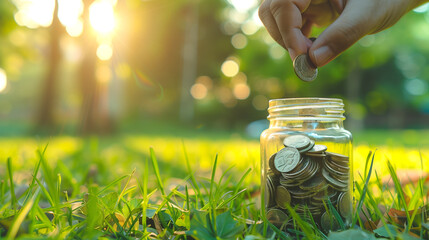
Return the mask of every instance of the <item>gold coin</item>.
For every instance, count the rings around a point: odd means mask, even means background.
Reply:
[[[276,154],[274,154],[270,157],[269,162],[269,167],[273,172],[274,174],[279,175],[281,174],[275,167],[274,161],[276,156]]]
[[[322,215],[321,219],[321,223],[322,229],[326,232],[339,230],[340,228],[340,226],[338,222],[330,213],[326,212]]]
[[[267,178],[265,190],[265,204],[266,208],[267,208],[271,207],[275,205],[274,194],[274,186],[272,181],[270,177],[268,176]]]
[[[336,180],[329,175],[328,171],[327,171],[324,169],[322,169],[322,174],[325,179],[330,183],[331,183],[334,188],[337,189],[341,190],[343,189],[347,189],[348,185],[346,184],[344,184]]]
[[[350,220],[352,216],[352,204],[350,192],[348,191],[349,192],[344,192],[341,194],[340,194],[338,202],[339,209],[338,209],[341,215],[342,216],[346,219]]]
[[[325,153],[329,156],[332,161],[343,162],[349,162],[349,157],[341,154],[329,152],[327,152]]]
[[[275,167],[278,171],[283,173],[285,172],[289,172],[295,168],[298,164],[300,160],[301,156],[296,148],[288,147],[286,147],[282,149],[275,155],[274,162]]]
[[[310,82],[316,79],[318,73],[318,69],[312,64],[310,59],[308,55],[306,54],[301,54],[294,59],[293,64],[294,70],[297,76],[302,80],[308,82]]]
[[[287,209],[287,207],[286,206],[290,204],[291,200],[291,196],[288,190],[283,186],[277,186],[275,196],[275,200],[277,204],[277,206],[283,209]]]
[[[281,210],[280,209],[272,208],[273,209],[269,209],[266,214],[267,220],[277,227],[280,228],[285,222],[289,220],[288,215]]]
[[[313,191],[318,189],[327,184],[322,176],[316,176],[306,181],[302,184],[299,187],[304,190],[308,190]]]

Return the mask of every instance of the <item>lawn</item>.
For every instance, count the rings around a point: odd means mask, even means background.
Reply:
[[[66,238],[171,238],[175,236],[179,239],[265,239],[261,236],[278,238],[299,237],[326,238],[328,234],[315,230],[310,224],[295,218],[297,229],[294,236],[288,236],[261,220],[257,209],[260,177],[259,142],[236,134],[225,133],[213,135],[166,136],[126,134],[103,138],[78,138],[65,136],[48,138],[9,137],[0,139],[0,172],[1,180],[0,235],[12,239],[15,235],[24,238],[39,237]],[[382,182],[383,176],[392,175],[395,169],[419,169],[429,173],[429,144],[426,132],[410,130],[393,132],[371,131],[355,134],[354,157],[354,168],[356,185],[355,194],[357,203],[362,201],[366,219],[356,217],[357,224],[368,230],[378,228],[376,235],[356,229],[329,234],[329,238],[335,239],[345,233],[349,236],[377,236],[410,238],[427,236],[428,226],[425,211],[407,211],[424,206],[427,186],[422,180],[402,188],[393,176],[397,185],[390,187]],[[388,209],[405,211],[404,219],[391,219]],[[371,161],[367,161],[368,153],[376,150],[370,175]],[[11,171],[13,176],[13,195],[9,177]],[[383,205],[386,209],[382,211],[379,205]],[[367,183],[368,174],[372,177]],[[388,167],[388,159],[392,166]],[[398,174],[400,180],[404,179]]]

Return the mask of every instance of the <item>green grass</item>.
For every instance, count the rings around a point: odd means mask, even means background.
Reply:
[[[312,221],[306,222],[291,210],[296,229],[289,229],[289,234],[284,233],[266,221],[258,211],[260,174],[259,165],[259,142],[236,137],[225,139],[188,138],[184,140],[178,137],[134,136],[124,135],[105,139],[93,138],[83,139],[71,137],[57,137],[49,139],[11,138],[0,139],[0,231],[0,235],[7,239],[21,238],[84,239],[94,238],[115,239],[247,239],[288,239],[296,237],[311,239],[362,239],[364,235],[369,239],[380,237],[403,239],[427,238],[429,229],[427,210],[428,183],[423,181],[402,187],[396,174],[396,168],[408,168],[428,170],[428,151],[424,149],[396,146],[380,146],[375,154],[367,155],[374,148],[357,143],[354,154],[355,190],[356,205],[363,213],[355,215],[354,221],[359,228],[350,229],[335,233],[326,234],[318,230]],[[385,214],[391,210],[405,210],[402,218],[392,218]],[[395,186],[391,187],[382,184],[382,177],[391,175]],[[365,224],[375,224],[374,234]]]

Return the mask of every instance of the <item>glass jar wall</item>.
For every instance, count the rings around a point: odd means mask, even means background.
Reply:
[[[352,134],[343,128],[343,121],[344,105],[341,99],[313,98],[272,99],[268,107],[270,127],[261,134],[260,141],[261,145],[262,207],[262,213],[274,225],[285,230],[292,221],[290,209],[296,212],[302,219],[310,221],[314,220],[318,228],[326,232],[339,229],[339,222],[335,216],[341,216],[343,223],[348,226],[351,222],[353,209],[352,204],[353,187],[352,164]]]

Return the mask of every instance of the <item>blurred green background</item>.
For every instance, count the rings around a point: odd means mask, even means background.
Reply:
[[[196,136],[228,136],[232,133],[254,138],[266,124],[263,120],[248,127],[250,123],[266,118],[268,99],[288,97],[335,97],[344,99],[346,106],[346,126],[358,139],[374,144],[382,137],[412,144],[428,141],[422,138],[427,133],[418,130],[427,128],[429,121],[429,6],[424,5],[411,12],[390,29],[364,38],[331,63],[319,69],[318,79],[311,83],[302,82],[295,76],[288,53],[272,40],[258,18],[259,0],[71,0],[1,0],[0,6],[0,136],[106,134],[117,133]],[[389,131],[390,136],[378,130],[415,129],[411,134]],[[413,140],[403,138],[404,134],[414,136]],[[315,29],[314,36],[324,29]]]

